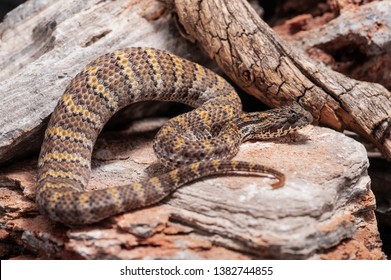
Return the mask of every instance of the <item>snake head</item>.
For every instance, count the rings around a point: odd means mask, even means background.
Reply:
[[[312,123],[313,119],[312,115],[296,102],[295,102],[290,105],[277,108],[262,112],[256,112],[243,114],[238,118],[236,122],[242,134],[243,140],[256,139],[264,140],[265,139],[277,138],[283,136],[307,125]]]

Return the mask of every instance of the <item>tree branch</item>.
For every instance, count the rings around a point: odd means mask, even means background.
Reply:
[[[311,111],[317,122],[340,131],[347,129],[357,132],[375,144],[387,159],[391,160],[391,93],[382,86],[377,84],[353,80],[322,65],[311,61],[298,51],[292,49],[274,33],[272,29],[263,21],[259,17],[245,0],[232,1],[222,0],[202,0],[198,1],[184,0],[179,1],[171,0],[164,0],[164,2],[174,9],[178,16],[178,20],[187,37],[197,42],[208,55],[217,62],[219,66],[233,81],[247,92],[272,107],[279,106],[292,100],[298,100]]]

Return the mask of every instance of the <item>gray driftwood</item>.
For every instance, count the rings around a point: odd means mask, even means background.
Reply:
[[[272,142],[244,143],[237,159],[255,161],[278,169],[287,174],[287,185],[274,191],[270,186],[271,179],[247,177],[223,177],[206,179],[182,188],[160,204],[153,207],[117,216],[95,225],[72,229],[48,221],[37,212],[34,200],[36,159],[23,160],[0,170],[0,242],[0,252],[8,256],[18,246],[29,249],[32,253],[51,258],[84,258],[88,259],[107,258],[160,258],[170,259],[209,258],[216,259],[281,258],[314,259],[325,258],[384,259],[373,210],[375,203],[367,173],[368,163],[365,150],[361,144],[332,130],[310,126],[299,134]],[[141,1],[129,0],[107,1],[92,0],[76,1],[50,1],[30,0],[9,15],[0,26],[1,41],[0,64],[3,68],[0,89],[0,160],[5,161],[16,155],[24,155],[34,143],[39,144],[39,137],[51,112],[70,79],[88,62],[99,55],[115,49],[130,46],[147,46],[167,49],[179,55],[200,59],[199,51],[182,40],[174,30],[171,16],[164,6],[153,0]],[[152,152],[151,140],[161,122],[132,126],[127,130],[104,133],[98,141],[94,155],[92,179],[88,189],[95,189],[141,179],[161,171]]]
[[[8,15],[0,25],[0,104],[0,164],[16,157],[24,156],[30,151],[37,151],[42,141],[42,136],[49,117],[69,81],[89,62],[100,55],[121,48],[133,46],[147,46],[169,50],[179,55],[199,61],[202,57],[197,52],[195,47],[185,43],[177,35],[170,15],[161,3],[154,1],[120,1],[112,2],[89,0],[73,0],[64,2],[53,0],[46,1],[35,0],[27,2]]]

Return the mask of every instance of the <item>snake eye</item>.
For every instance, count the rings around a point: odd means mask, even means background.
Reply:
[[[290,115],[288,120],[290,124],[291,123],[295,123],[298,119],[298,116],[296,112],[294,111],[290,111]]]

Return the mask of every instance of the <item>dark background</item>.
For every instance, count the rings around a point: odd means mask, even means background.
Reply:
[[[26,1],[24,0],[1,0],[0,3],[0,21],[2,21],[4,16],[11,10],[13,9],[22,3]]]

